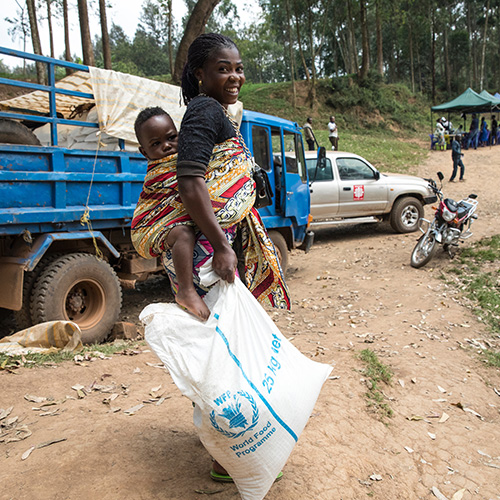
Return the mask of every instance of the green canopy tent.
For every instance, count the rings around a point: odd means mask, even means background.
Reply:
[[[463,129],[466,130],[466,115],[472,113],[491,113],[500,109],[500,100],[486,91],[479,94],[470,88],[451,101],[431,107],[431,130],[434,124],[432,118],[432,113],[435,112],[437,113],[448,112],[448,120],[450,112],[457,112],[462,114],[464,118],[464,122]]]
[[[495,95],[490,94],[490,93],[485,90],[483,90],[479,95],[484,98],[488,99],[489,100],[493,103],[493,110],[496,111],[500,110],[500,98]]]
[[[431,112],[449,111],[447,112],[454,111],[463,113],[482,112],[490,111],[492,106],[494,106],[493,101],[498,101],[492,95],[491,98],[487,98],[477,93],[469,87],[464,93],[449,102],[432,107]]]

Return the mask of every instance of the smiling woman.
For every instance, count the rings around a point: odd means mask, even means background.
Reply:
[[[237,124],[228,116],[227,107],[237,102],[240,90],[245,81],[243,65],[239,51],[232,40],[222,35],[210,33],[199,36],[191,45],[188,52],[188,60],[182,75],[182,94],[187,107],[179,133],[176,173],[181,202],[176,209],[183,209],[195,226],[196,240],[194,253],[193,280],[200,296],[204,296],[209,289],[200,283],[199,270],[211,257],[213,270],[224,280],[233,283],[237,274],[258,300],[278,308],[290,309],[290,300],[276,251],[263,225],[255,205],[255,184],[252,177],[254,165],[250,152],[244,143]],[[150,254],[161,253],[162,261],[176,293],[178,280],[169,250],[159,252],[153,248],[145,251]],[[214,462],[210,477],[219,481],[233,481],[222,466]]]

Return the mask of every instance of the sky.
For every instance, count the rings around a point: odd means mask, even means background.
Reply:
[[[112,22],[122,27],[129,38],[133,38],[137,27],[142,9],[142,0],[107,0],[107,4],[112,6],[107,11],[108,29]],[[11,25],[4,18],[17,19],[19,8],[15,0],[1,0],[2,7],[0,13],[0,45],[11,49],[23,50],[23,40],[19,37],[13,40],[8,31]],[[81,55],[81,42],[76,4],[76,0],[69,0],[69,4],[74,5],[70,10],[70,35],[71,53]],[[64,49],[64,36],[62,19],[53,20],[55,52],[55,58],[62,57]],[[47,22],[40,19],[41,15],[45,16],[46,12],[43,8],[38,15],[39,19],[39,29],[43,55],[50,55],[49,39]],[[100,35],[100,29],[98,15],[98,5],[95,1],[96,8],[91,12],[89,3],[89,17],[91,36]],[[249,4],[254,12],[257,5],[257,0],[234,0],[242,17],[248,18]],[[173,0],[173,7],[175,19],[179,22],[187,11],[184,0]],[[0,59],[9,66],[21,65],[20,59],[0,55]],[[26,52],[33,53],[31,39],[27,39]],[[25,6],[25,0],[17,0],[21,5]]]

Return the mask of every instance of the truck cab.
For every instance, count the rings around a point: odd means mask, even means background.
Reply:
[[[302,136],[299,126],[294,122],[269,115],[252,111],[244,110],[241,125],[241,132],[258,165],[268,174],[273,193],[272,204],[259,210],[264,223],[274,244],[278,251],[283,269],[286,269],[288,260],[287,256],[288,250],[301,246],[307,251],[313,243],[313,233],[309,229],[310,195],[308,182],[308,173],[305,160]]]

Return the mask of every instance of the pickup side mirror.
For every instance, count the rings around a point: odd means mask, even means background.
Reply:
[[[379,180],[380,178],[380,173],[379,171],[375,171],[374,178],[375,176],[375,180]]]
[[[325,169],[326,167],[326,151],[325,147],[322,146],[318,148],[317,155],[317,159],[316,166],[314,170],[314,175],[312,179],[309,179],[310,183],[310,185],[316,180],[318,169]]]

